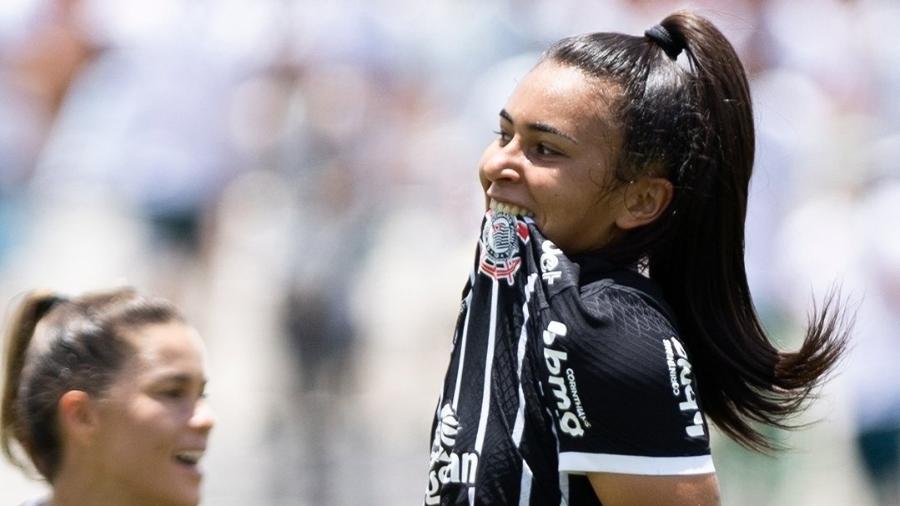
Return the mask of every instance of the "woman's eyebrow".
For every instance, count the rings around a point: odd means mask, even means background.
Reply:
[[[208,380],[205,376],[198,376],[187,373],[179,373],[164,373],[159,375],[154,378],[154,381],[158,383],[183,384],[190,383],[194,381],[198,381],[202,384],[206,384]]]
[[[556,128],[547,124],[537,122],[539,123],[530,123],[525,126],[530,130],[534,130],[557,135],[566,139],[574,144],[579,144],[575,139]],[[514,123],[513,119],[509,113],[505,109],[501,109],[499,116],[511,123]]]

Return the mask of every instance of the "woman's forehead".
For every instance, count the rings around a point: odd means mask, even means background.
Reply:
[[[133,365],[141,370],[156,369],[169,369],[174,368],[188,370],[203,370],[204,354],[204,347],[202,341],[197,333],[192,327],[180,322],[168,322],[170,323],[148,325],[136,330],[130,337],[136,352]]]
[[[546,123],[579,137],[594,136],[600,130],[607,133],[614,124],[611,105],[618,92],[618,87],[610,81],[588,75],[578,68],[551,60],[544,60],[524,77],[508,100],[504,110],[515,123]]]

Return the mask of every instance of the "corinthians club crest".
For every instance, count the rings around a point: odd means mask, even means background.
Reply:
[[[519,255],[519,239],[527,243],[529,239],[529,235],[527,225],[509,214],[489,211],[484,223],[481,236],[481,254],[479,271],[495,279],[505,279],[511,287],[514,283],[514,275],[519,269],[521,262]]]

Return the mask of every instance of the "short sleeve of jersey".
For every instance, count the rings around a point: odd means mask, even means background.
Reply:
[[[650,475],[684,475],[714,472],[709,447],[708,429],[697,398],[690,360],[671,323],[636,290],[603,280],[585,287],[580,294],[570,289],[555,296],[542,318],[543,352],[549,390],[544,392],[548,409],[555,414],[559,444],[559,471],[573,473],[604,472]]]

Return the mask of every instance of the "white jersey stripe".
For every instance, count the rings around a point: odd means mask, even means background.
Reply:
[[[498,301],[498,280],[493,278],[492,283],[491,302],[487,348],[485,360],[485,365],[482,402],[478,427],[474,449],[477,454],[481,454],[486,431],[490,404],[491,380],[496,334],[497,311]],[[469,489],[469,499],[470,505],[474,505],[476,487],[474,486]]]
[[[537,278],[536,273],[529,276],[525,294],[526,298],[522,308],[523,316],[522,326],[517,346],[517,376],[519,383],[518,390],[519,402],[512,432],[512,437],[517,448],[520,444],[524,428],[524,410],[525,402],[524,393],[522,385],[522,367],[525,354],[527,347],[527,337],[528,339],[527,327],[530,315],[528,306],[534,289],[534,285]]]
[[[463,369],[465,358],[466,345],[469,322],[470,314],[469,308],[472,298],[472,293],[471,289],[465,299],[466,309],[466,314],[461,339],[459,344],[460,348],[460,356],[458,365],[456,381],[452,403],[453,412],[456,414],[458,402]]]
[[[524,429],[524,418],[525,398],[522,383],[522,367],[527,345],[528,336],[527,327],[530,315],[528,306],[532,295],[537,278],[537,274],[531,274],[528,279],[525,292],[525,301],[522,308],[523,316],[523,321],[517,348],[518,405],[511,436],[516,447],[520,447],[522,437]],[[520,505],[528,506],[531,494],[532,472],[523,458],[522,465],[522,473],[520,491]]]
[[[559,456],[559,471],[567,471],[574,474],[581,474],[589,472],[604,472],[646,475],[687,475],[706,474],[715,472],[713,461],[710,455],[675,457],[655,457],[573,452],[561,452]]]
[[[523,469],[520,488],[519,506],[529,506],[530,502],[533,473],[527,463],[523,459],[522,463]]]

